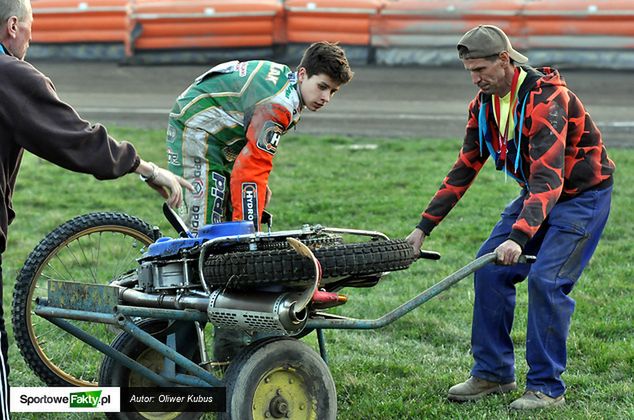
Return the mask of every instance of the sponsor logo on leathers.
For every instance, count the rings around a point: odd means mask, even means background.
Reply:
[[[258,203],[257,184],[249,182],[250,183],[242,183],[242,219],[246,221],[252,221],[257,228],[259,219],[258,214]]]
[[[245,62],[240,62],[237,66],[237,67],[239,74],[240,77],[245,77],[247,74],[248,64]]]
[[[181,164],[178,153],[175,153],[171,148],[167,148],[167,160],[169,165],[176,166],[181,166]]]
[[[212,223],[219,223],[224,221],[224,206],[226,186],[226,178],[222,175],[216,172],[212,172],[212,179],[214,182],[214,187],[211,188],[211,193],[210,193],[213,204],[212,211]]]
[[[176,128],[174,127],[170,124],[167,129],[167,134],[166,141],[170,143],[172,143],[175,141],[177,132]]]
[[[284,131],[281,126],[271,121],[265,122],[256,144],[258,148],[272,155],[275,155],[281,136]]]
[[[270,67],[269,71],[265,79],[266,80],[274,84],[277,84],[283,69],[282,65],[276,63],[272,63]]]

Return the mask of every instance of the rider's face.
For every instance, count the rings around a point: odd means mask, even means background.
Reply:
[[[339,90],[340,85],[336,83],[328,76],[322,73],[308,77],[306,69],[302,67],[298,71],[299,87],[304,104],[310,111],[317,111],[327,104],[335,93]]]

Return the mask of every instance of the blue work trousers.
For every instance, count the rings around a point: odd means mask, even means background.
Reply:
[[[561,378],[567,360],[566,343],[575,302],[569,295],[595,250],[609,215],[612,187],[605,189],[585,192],[572,199],[556,204],[536,234],[525,246],[524,253],[538,256],[535,263],[506,266],[490,264],[475,273],[475,295],[471,342],[474,361],[472,376],[499,383],[508,383],[515,380],[514,354],[513,342],[510,335],[513,323],[516,298],[516,284],[528,277],[528,319],[526,341],[526,358],[529,368],[526,385],[527,390],[539,391],[554,398],[565,393],[565,385]],[[522,209],[525,192],[506,207],[491,234],[479,250],[478,257],[493,251],[508,238],[512,227]]]

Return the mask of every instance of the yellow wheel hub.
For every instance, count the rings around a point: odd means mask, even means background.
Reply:
[[[164,357],[159,353],[152,349],[148,349],[143,351],[136,360],[139,363],[157,373],[161,373],[164,362]],[[144,418],[150,420],[172,420],[182,414],[182,412],[139,412],[139,415]],[[156,386],[154,383],[143,376],[132,371],[130,375],[129,386],[132,387],[152,387]]]
[[[253,399],[252,411],[254,420],[259,420],[279,418],[304,419],[317,419],[316,404],[315,396],[310,393],[302,376],[298,374],[297,370],[291,367],[280,367],[266,373],[260,380],[256,387]]]

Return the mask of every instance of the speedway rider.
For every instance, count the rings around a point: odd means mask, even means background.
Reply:
[[[269,61],[259,60],[241,62],[233,61],[217,65],[196,79],[178,98],[170,114],[167,133],[168,169],[192,183],[195,191],[184,190],[184,209],[180,212],[193,233],[206,224],[235,220],[252,221],[258,231],[264,209],[271,196],[268,181],[274,157],[282,135],[296,125],[304,108],[317,111],[327,104],[340,87],[350,81],[353,75],[343,49],[334,43],[317,42],[307,48],[295,73],[286,65]],[[251,339],[245,334],[216,328],[214,344],[215,361],[230,360]]]
[[[192,183],[195,188],[195,192],[184,191],[186,210],[183,214],[185,221],[194,233],[204,224],[233,220],[250,220],[258,229],[262,212],[270,197],[270,191],[267,184],[273,161],[281,136],[298,123],[304,106],[314,112],[326,105],[343,84],[347,83],[353,76],[344,52],[338,45],[319,41],[311,45],[305,52],[296,72],[285,65],[263,60],[241,62],[233,61],[217,65],[199,77],[178,97],[170,115],[167,134],[168,168]]]

